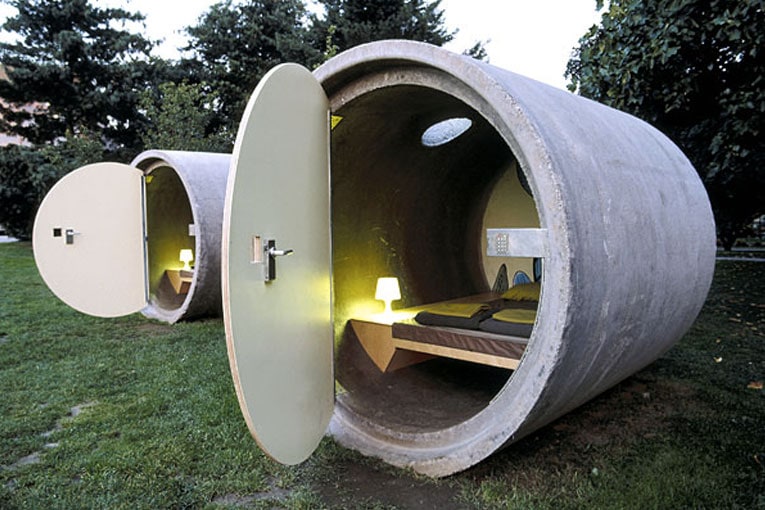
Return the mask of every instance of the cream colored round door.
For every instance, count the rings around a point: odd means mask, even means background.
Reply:
[[[47,194],[38,210],[33,229],[33,245],[35,261],[42,278],[55,295],[71,307],[86,314],[103,317],[116,317],[139,311],[147,305],[144,222],[143,173],[136,168],[116,163],[99,163],[82,167],[64,176]]]
[[[296,464],[309,457],[325,433],[334,406],[333,348],[331,318],[331,291],[329,201],[329,116],[328,101],[320,85],[308,70],[294,64],[284,64],[271,70],[257,86],[246,109],[234,148],[224,211],[222,270],[224,317],[230,365],[241,409],[252,435],[267,454],[284,464]]]

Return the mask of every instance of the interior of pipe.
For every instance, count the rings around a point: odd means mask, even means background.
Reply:
[[[463,297],[490,291],[500,265],[505,263],[511,279],[518,270],[533,275],[533,259],[486,257],[486,228],[539,227],[536,205],[511,150],[499,134],[476,110],[449,94],[425,86],[397,85],[370,91],[351,100],[333,114],[343,118],[332,132],[331,158],[334,315],[336,347],[336,378],[340,388],[337,397],[344,405],[382,427],[411,433],[435,431],[459,424],[484,409],[514,373],[510,370],[440,357],[388,373],[381,372],[364,352],[347,321],[381,312],[383,305],[374,299],[377,277],[398,276],[402,298],[392,304],[397,309]]]
[[[169,311],[180,308],[189,294],[177,291],[171,282],[168,270],[175,271],[182,269],[184,265],[180,260],[180,249],[191,249],[194,257],[195,239],[189,232],[189,225],[194,223],[192,210],[187,193],[180,178],[174,169],[166,165],[157,165],[147,170],[146,189],[146,203],[148,274],[150,300],[153,306]],[[192,269],[195,261],[191,261],[190,265]]]

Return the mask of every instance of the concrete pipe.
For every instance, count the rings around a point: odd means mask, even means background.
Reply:
[[[221,316],[220,269],[220,247],[223,206],[230,156],[223,154],[150,150],[139,154],[130,164],[146,174],[146,221],[149,303],[142,311],[145,316],[170,323],[202,316]],[[179,250],[185,248],[193,249],[194,262],[192,275],[187,293],[176,293],[167,280],[166,269],[177,267],[179,259]]]
[[[432,476],[443,476],[465,469],[568,412],[651,363],[669,349],[690,327],[705,300],[713,275],[715,248],[714,220],[705,190],[690,162],[667,137],[635,117],[479,61],[418,42],[386,41],[357,47],[335,57],[313,72],[328,97],[332,114],[341,120],[331,135],[331,167],[334,316],[336,340],[335,375],[340,387],[329,431],[341,444]],[[527,348],[514,371],[441,358],[392,372],[381,372],[360,347],[347,321],[373,305],[374,281],[380,275],[399,275],[405,307],[489,291],[499,262],[530,273],[534,259],[528,256],[499,259],[487,256],[487,228],[528,228],[537,232],[543,271],[537,316]]]
[[[48,287],[63,301],[81,312],[96,316],[113,317],[141,311],[147,316],[170,323],[206,315],[221,315],[220,276],[220,247],[222,212],[230,155],[218,154],[152,150],[139,154],[130,165],[115,163],[99,163],[78,168],[62,178],[45,197],[36,216],[33,234],[34,255],[39,270]],[[194,262],[194,269],[183,270],[180,251],[186,250]]]

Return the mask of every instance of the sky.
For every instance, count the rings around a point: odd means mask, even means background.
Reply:
[[[595,10],[596,0],[442,0],[441,7],[444,12],[447,27],[451,30],[458,29],[457,37],[445,47],[460,53],[478,41],[485,41],[491,64],[564,89],[566,82],[563,76],[571,51],[590,26],[597,23],[601,17]],[[199,17],[217,0],[93,0],[96,5],[125,7],[131,11],[139,11],[146,15],[146,33],[150,39],[165,39],[155,54],[167,58],[178,58],[177,48],[184,45],[183,27],[195,25]],[[0,3],[0,19],[4,20],[14,10]]]

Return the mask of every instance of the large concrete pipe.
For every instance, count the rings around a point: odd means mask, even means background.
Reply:
[[[327,93],[332,114],[343,119],[333,132],[331,153],[334,315],[337,342],[336,377],[343,390],[337,395],[330,431],[341,444],[429,475],[442,476],[463,470],[589,400],[657,359],[689,329],[705,300],[714,271],[715,225],[705,189],[689,161],[667,137],[637,118],[502,69],[428,45],[409,42],[381,42],[357,47],[330,60],[313,73]],[[511,372],[450,360],[435,361],[384,374],[371,364],[345,323],[372,298],[373,279],[386,273],[401,276],[405,307],[487,291],[496,267],[486,255],[486,229],[494,221],[503,227],[539,227],[545,245],[541,296],[532,334],[517,369]],[[428,128],[448,119],[468,119],[473,125],[454,140],[435,147],[422,138]]]
[[[279,461],[295,464],[307,457],[326,429],[342,444],[427,475],[442,476],[463,470],[587,401],[657,359],[687,331],[705,301],[714,268],[715,232],[709,201],[693,166],[671,141],[647,124],[627,114],[478,61],[418,42],[384,41],[354,48],[333,58],[312,74],[296,65],[278,66],[259,84],[247,108],[235,146],[224,211],[223,250],[224,319],[233,378],[245,420],[261,447]],[[541,265],[541,292],[531,333],[520,359],[492,367],[493,357],[476,357],[471,346],[435,348],[396,338],[403,324],[370,318],[381,306],[374,300],[377,277],[396,276],[401,282],[402,307],[414,307],[488,292],[503,265],[510,273],[531,274]],[[381,359],[381,355],[409,355],[406,363]],[[330,143],[326,116],[332,114]],[[472,337],[479,344],[482,331]]]
[[[96,316],[113,317],[141,311],[147,316],[171,323],[200,316],[220,314],[220,244],[222,212],[230,155],[218,154],[151,150],[138,155],[131,164],[100,163],[79,168],[63,177],[44,198],[36,217],[33,234],[33,244],[36,263],[45,282],[58,297],[77,310]],[[183,271],[179,256],[182,249],[190,250],[194,260],[194,270]]]

